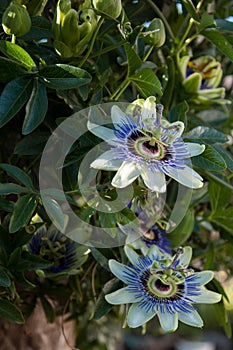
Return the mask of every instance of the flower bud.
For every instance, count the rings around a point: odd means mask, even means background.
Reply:
[[[54,36],[55,41],[54,42],[55,49],[60,56],[68,58],[69,57],[76,57],[82,54],[85,49],[90,41],[97,24],[97,17],[92,9],[88,8],[85,8],[85,4],[79,7],[79,10],[77,11],[71,8],[71,0],[58,0],[57,6],[52,28]]]
[[[41,16],[42,12],[43,12],[44,8],[46,5],[48,0],[29,0],[26,6],[28,11],[31,16]]]
[[[10,35],[21,36],[25,34],[30,30],[31,26],[31,20],[29,15],[25,6],[17,3],[12,2],[7,8],[3,14],[2,21],[2,23],[3,29],[5,33]]]
[[[166,34],[164,25],[161,19],[156,18],[152,20],[149,26],[145,32],[143,33],[144,35],[146,44],[148,44],[155,47],[161,47],[165,42],[166,38]]]
[[[92,4],[94,9],[101,15],[106,15],[115,19],[118,18],[121,12],[122,8],[121,0],[107,0],[109,1],[103,0],[92,0]]]

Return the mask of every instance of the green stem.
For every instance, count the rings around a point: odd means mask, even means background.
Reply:
[[[212,179],[216,182],[217,182],[225,187],[229,188],[232,192],[233,191],[233,187],[232,185],[227,183],[213,174],[207,171],[204,171],[204,175],[205,174],[207,178],[211,178]]]
[[[127,76],[125,79],[116,90],[110,97],[111,100],[117,100],[120,96],[130,83],[130,81]]]
[[[154,48],[154,46],[151,46],[145,56],[143,60],[144,63],[148,58],[152,52]]]
[[[180,53],[183,49],[185,45],[184,44],[185,41],[192,27],[194,22],[192,18],[189,21],[188,26],[187,26],[185,31],[180,41],[177,49],[177,53]]]
[[[104,18],[101,18],[98,23],[97,26],[97,27],[92,38],[90,45],[87,52],[83,58],[79,65],[79,68],[81,68],[88,58],[91,53],[92,52],[95,41],[100,28],[104,21]]]
[[[175,37],[167,20],[163,14],[157,6],[152,0],[146,0],[146,1],[150,6],[158,15],[162,20],[172,40],[175,40]]]

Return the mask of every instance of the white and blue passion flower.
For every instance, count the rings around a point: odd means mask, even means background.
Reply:
[[[127,316],[127,323],[129,327],[135,328],[143,325],[157,314],[162,329],[167,332],[171,332],[177,329],[179,321],[191,326],[198,327],[203,327],[203,321],[193,305],[197,303],[216,303],[220,301],[222,295],[208,290],[203,286],[207,283],[214,277],[214,273],[210,271],[194,272],[188,269],[192,254],[192,247],[185,247],[179,251],[175,256],[161,252],[156,246],[152,246],[149,250],[146,256],[139,256],[130,246],[125,246],[125,252],[130,262],[129,266],[124,265],[114,260],[109,260],[109,265],[112,272],[117,278],[124,282],[127,286],[105,296],[106,300],[111,304],[115,305],[131,303]]]
[[[184,124],[179,121],[170,124],[162,115],[163,106],[155,103],[155,97],[150,97],[145,100],[137,100],[132,104],[131,112],[129,107],[125,114],[118,106],[114,105],[111,110],[111,116],[114,126],[114,130],[88,122],[88,129],[97,136],[105,140],[111,146],[111,150],[105,152],[93,162],[91,163],[91,167],[104,170],[117,172],[112,181],[113,186],[119,188],[123,188],[127,186],[140,176],[141,176],[145,184],[150,190],[162,193],[166,192],[166,182],[165,175],[169,176],[185,186],[195,189],[202,187],[203,183],[200,175],[188,166],[190,157],[201,154],[204,150],[206,146],[200,144],[183,142],[181,138],[184,128]]]

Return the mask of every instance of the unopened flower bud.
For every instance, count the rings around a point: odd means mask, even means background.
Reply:
[[[122,8],[121,0],[107,0],[109,1],[103,0],[92,0],[92,3],[95,10],[101,15],[106,15],[115,19],[118,18],[121,12]]]
[[[26,6],[28,11],[31,16],[41,16],[42,13],[48,1],[49,0],[29,0]]]
[[[60,56],[65,57],[76,57],[82,54],[86,48],[91,39],[93,33],[96,27],[97,21],[97,17],[92,9],[80,6],[79,11],[77,11],[71,8],[71,0],[58,0],[57,6],[52,27],[55,41],[54,42],[55,49]]]
[[[7,8],[3,14],[2,21],[2,23],[3,29],[5,33],[10,35],[21,36],[25,34],[30,30],[31,26],[31,20],[29,15],[25,6],[17,3],[12,2]]]
[[[161,19],[156,18],[152,20],[149,26],[145,32],[143,33],[145,38],[145,42],[150,45],[156,47],[161,47],[165,42],[166,38],[166,34],[164,25]]]

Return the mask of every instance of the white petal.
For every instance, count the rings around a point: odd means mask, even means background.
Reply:
[[[202,285],[205,285],[206,284],[213,279],[214,275],[215,274],[211,271],[205,270],[207,271],[203,271],[192,274],[195,275],[195,282],[198,281],[196,282]]]
[[[153,260],[156,257],[157,260],[166,259],[166,257],[169,255],[166,253],[161,251],[156,245],[152,245],[149,249],[147,255],[148,256],[152,258]]]
[[[135,297],[134,293],[130,292],[129,288],[127,287],[123,287],[125,288],[120,289],[109,294],[105,295],[105,299],[111,304],[116,305],[139,302],[137,297]]]
[[[111,116],[113,123],[115,127],[119,127],[119,123],[121,125],[123,121],[127,120],[127,116],[126,115],[118,106],[114,105],[111,109]]]
[[[187,143],[189,142],[185,143],[187,149],[189,153],[190,158],[191,157],[196,156],[204,152],[205,148],[205,145],[201,144],[193,143]]]
[[[158,316],[159,318],[160,324],[164,331],[168,332],[172,332],[176,330],[178,326],[178,316],[177,312],[173,313],[163,312],[158,312]]]
[[[153,96],[151,96],[147,98],[143,104],[141,112],[142,121],[144,119],[152,118],[155,119],[156,117],[156,105],[155,100],[157,99]]]
[[[179,256],[180,264],[184,267],[186,268],[189,264],[191,260],[192,256],[192,248],[188,246],[185,247],[181,249],[183,249],[183,253]]]
[[[95,135],[104,140],[108,142],[109,141],[116,139],[115,135],[113,130],[90,122],[89,120],[87,123],[87,127],[89,131],[90,131]]]
[[[184,167],[184,169],[177,169],[169,166],[166,169],[167,174],[174,179],[185,186],[195,189],[200,188],[203,186],[202,177],[196,172],[192,169],[187,166]]]
[[[134,265],[138,264],[138,258],[139,256],[133,249],[126,245],[124,248],[124,250],[130,262]]]
[[[152,171],[147,168],[149,167],[143,166],[142,169],[141,175],[145,184],[150,190],[162,193],[166,192],[166,185],[165,176],[163,173],[156,171]]]
[[[192,296],[192,300],[196,303],[200,303],[209,304],[216,303],[220,301],[222,297],[222,295],[205,289],[201,289],[201,294],[198,296]]]
[[[196,327],[202,327],[203,325],[203,321],[202,319],[196,310],[192,310],[194,311],[184,312],[178,312],[178,317],[180,321],[188,325]]]
[[[144,324],[153,318],[156,314],[156,312],[151,310],[150,311],[146,311],[141,307],[137,304],[133,304],[130,308],[127,317],[127,322],[129,326],[129,327],[134,328],[138,327]]]
[[[115,260],[111,259],[109,261],[109,265],[110,269],[115,276],[122,281],[127,284],[128,284],[128,282],[127,273],[129,272],[133,274],[135,274],[135,273],[131,268],[120,263]]]
[[[96,160],[92,162],[90,166],[93,168],[98,169],[108,170],[111,171],[118,170],[122,164],[123,161],[120,159],[114,159],[115,156],[116,158],[116,154],[114,151],[110,150],[109,150],[100,155]]]
[[[130,184],[140,175],[141,171],[141,170],[137,168],[137,166],[133,163],[127,162],[123,162],[121,166],[118,170],[112,181],[112,184],[114,187],[123,188],[129,185]]]

